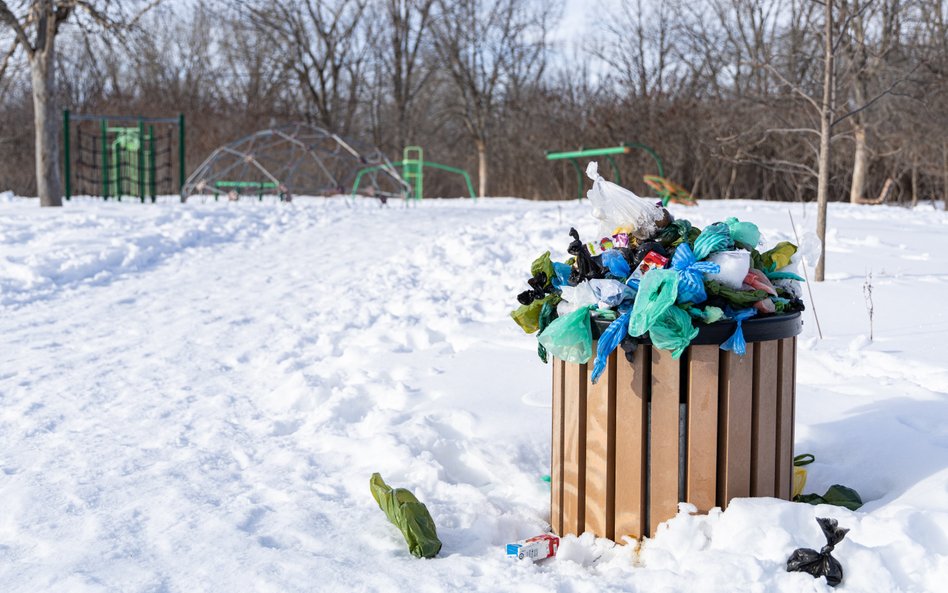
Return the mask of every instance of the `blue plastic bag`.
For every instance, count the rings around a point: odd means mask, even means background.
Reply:
[[[610,308],[616,308],[622,303],[627,301],[631,302],[636,296],[636,290],[619,281],[611,279],[593,279],[588,281],[590,288],[602,307],[603,304]]]
[[[555,289],[559,290],[563,286],[569,284],[569,279],[572,271],[572,267],[567,264],[559,262],[553,262],[554,276],[551,281]]]
[[[700,304],[707,300],[707,294],[705,290],[703,274],[708,273],[717,273],[721,270],[718,264],[711,262],[697,260],[690,246],[686,243],[682,243],[676,249],[672,259],[672,268],[678,271],[679,277],[677,302]]]
[[[591,378],[592,383],[595,384],[605,369],[608,358],[618,347],[627,334],[629,322],[631,315],[631,310],[624,313],[611,323],[605,331],[600,336],[597,346],[597,354]]]
[[[757,311],[753,307],[741,310],[735,311],[729,309],[727,312],[727,317],[732,320],[736,321],[737,327],[733,335],[719,347],[723,350],[731,351],[740,356],[744,356],[746,352],[746,343],[742,329],[742,322],[754,316]]]
[[[631,273],[631,268],[622,253],[615,249],[611,249],[601,253],[602,264],[607,267],[611,275],[623,281],[628,278]]]

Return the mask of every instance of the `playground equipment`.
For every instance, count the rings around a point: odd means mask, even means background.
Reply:
[[[70,200],[74,190],[87,195],[100,195],[105,199],[113,197],[119,200],[124,196],[138,197],[143,203],[148,196],[153,203],[160,193],[177,193],[184,182],[185,132],[184,116],[152,118],[148,117],[77,114],[64,110],[63,117],[65,199]],[[174,161],[175,127],[177,131],[178,183],[174,178]],[[119,124],[135,123],[135,126],[113,126]],[[75,133],[75,148],[72,143],[73,129]],[[156,124],[160,131],[156,135]]]
[[[370,169],[370,182],[363,195],[384,199],[393,196],[406,196],[412,189],[381,151],[370,145],[343,138],[324,129],[304,123],[295,123],[259,131],[215,149],[181,186],[181,201],[195,194],[212,195],[216,200],[221,193],[236,197],[249,190],[262,201],[264,195],[276,195],[282,200],[289,200],[295,195],[328,196],[342,194],[361,177],[366,167]]]
[[[645,145],[637,143],[624,143],[618,146],[561,152],[546,152],[546,160],[567,160],[573,167],[577,175],[578,193],[579,200],[584,197],[584,187],[583,170],[578,159],[605,156],[612,170],[615,183],[622,184],[619,169],[613,156],[619,154],[628,154],[635,148],[643,150],[655,161],[658,171],[658,176],[647,175],[642,178],[648,186],[657,191],[665,206],[671,201],[688,205],[696,204],[695,198],[688,192],[673,182],[665,178],[663,164],[657,153],[651,148]]]
[[[409,146],[404,148],[402,161],[394,162],[392,166],[402,168],[402,177],[409,184],[410,194],[406,196],[418,201],[423,198],[424,167],[442,170],[460,175],[464,178],[470,197],[476,201],[476,197],[469,174],[461,169],[424,160],[422,148],[417,146]],[[356,195],[363,175],[377,170],[380,166],[371,166],[359,170],[354,181],[351,192],[352,197]]]

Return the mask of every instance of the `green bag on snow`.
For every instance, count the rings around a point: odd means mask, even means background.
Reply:
[[[370,487],[373,497],[391,522],[401,531],[408,545],[410,553],[419,558],[431,558],[437,555],[443,545],[437,537],[435,525],[425,505],[418,500],[408,489],[399,488],[393,489],[385,483],[379,473],[373,473],[370,482]]]

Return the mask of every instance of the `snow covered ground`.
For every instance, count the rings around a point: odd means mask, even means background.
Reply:
[[[812,286],[825,340],[819,340],[810,308],[799,350],[796,451],[816,454],[806,491],[821,493],[834,482],[854,487],[868,503],[858,512],[765,499],[737,499],[726,512],[697,517],[682,513],[638,550],[588,536],[564,538],[558,558],[535,564],[506,560],[503,544],[547,530],[550,491],[540,477],[549,472],[550,372],[535,356],[536,343],[507,317],[535,256],[548,248],[563,257],[571,224],[590,239],[595,225],[583,203],[533,203],[510,199],[426,201],[416,208],[316,199],[285,204],[229,203],[148,205],[80,200],[54,211],[8,195],[0,200],[0,587],[5,592],[564,591],[800,592],[830,590],[822,580],[783,570],[792,549],[824,544],[815,516],[833,516],[852,531],[834,553],[847,573],[840,592],[944,591],[948,578],[948,375],[945,342],[948,335],[948,216],[939,209],[831,206],[827,282]],[[430,508],[445,546],[437,559],[415,560],[369,494],[368,479],[377,470],[392,485],[410,488]],[[786,204],[710,201],[673,212],[702,225],[733,215],[759,223],[767,244],[793,237]],[[814,228],[814,206],[789,205],[800,231]],[[875,338],[871,342],[862,285],[871,271]]]

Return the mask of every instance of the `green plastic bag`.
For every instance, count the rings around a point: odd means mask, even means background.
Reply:
[[[536,259],[531,265],[531,277],[535,277],[540,272],[546,274],[547,281],[543,288],[545,288],[550,285],[551,281],[555,277],[555,273],[551,258],[551,254],[549,250]]]
[[[388,518],[402,533],[408,545],[410,553],[419,558],[431,558],[437,555],[443,545],[437,537],[435,525],[425,505],[418,500],[408,489],[399,488],[393,489],[385,483],[379,473],[373,473],[370,482],[370,490],[374,498]]]
[[[740,308],[746,307],[769,296],[764,290],[736,290],[723,285],[717,281],[711,280],[706,280],[705,286],[708,293],[714,295],[721,296]]]
[[[579,309],[556,319],[538,336],[538,341],[549,353],[563,361],[580,364],[584,364],[589,361],[592,356],[592,336],[589,310],[597,306],[591,305]]]
[[[754,250],[760,241],[760,232],[758,227],[753,223],[740,221],[734,217],[724,220],[729,229],[732,240],[736,243],[740,244],[748,250]]]
[[[633,305],[629,328],[629,336],[641,336],[649,330],[675,302],[677,298],[679,277],[678,272],[672,269],[655,269],[645,273],[642,277],[637,295]]]
[[[689,307],[688,312],[694,319],[699,319],[706,324],[712,324],[724,318],[724,311],[718,307],[712,306],[707,306],[702,309],[697,307]]]
[[[548,325],[557,317],[556,303],[551,299],[544,303],[539,316],[538,325],[539,332],[543,332]],[[548,362],[547,351],[543,345],[538,343],[538,355],[544,364]]]
[[[766,272],[767,271],[773,272],[789,265],[792,256],[797,252],[797,246],[784,240],[771,249],[760,254],[760,265],[756,267]]]
[[[679,307],[670,307],[662,316],[649,330],[650,339],[655,346],[662,349],[672,351],[672,358],[677,360],[695,337],[699,331],[692,323],[690,315]]]
[[[823,496],[815,494],[806,494],[795,497],[793,501],[814,504],[828,504],[837,506],[841,506],[853,511],[857,510],[864,504],[860,496],[854,489],[841,485],[837,484],[830,487]]]
[[[517,309],[511,312],[510,315],[517,324],[528,334],[536,333],[540,328],[540,316],[544,306],[548,302],[554,305],[560,300],[560,296],[556,294],[550,294],[543,298],[535,300],[530,305],[522,305]]]

